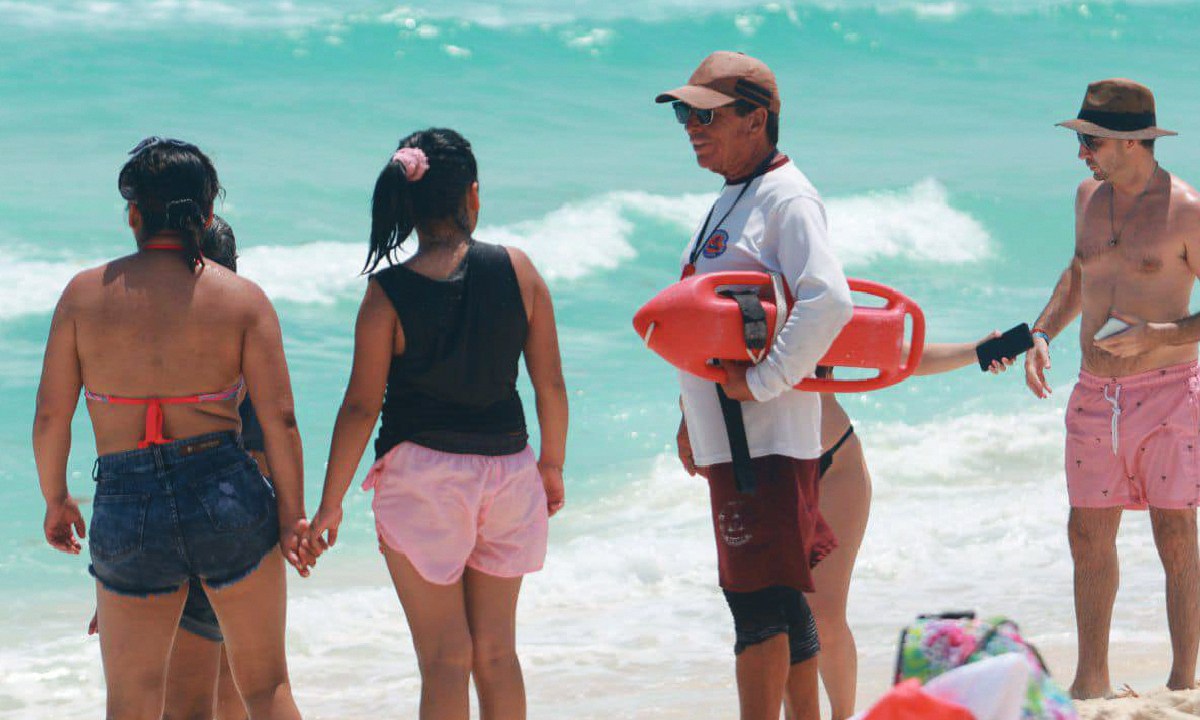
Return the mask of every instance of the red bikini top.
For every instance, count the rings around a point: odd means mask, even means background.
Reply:
[[[243,378],[239,378],[233,386],[219,392],[177,397],[128,398],[96,393],[85,389],[85,396],[88,400],[119,405],[147,405],[144,438],[138,445],[138,449],[144,449],[150,446],[170,443],[173,439],[163,436],[163,414],[162,405],[189,404],[227,400],[236,397],[245,386]]]

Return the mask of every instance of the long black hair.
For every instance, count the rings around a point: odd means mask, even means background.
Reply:
[[[183,258],[190,268],[203,264],[201,245],[207,221],[212,212],[215,199],[222,191],[215,167],[210,159],[195,145],[178,140],[150,137],[142,141],[130,153],[131,157],[119,173],[118,184],[122,198],[137,207],[142,219],[138,240],[142,242],[165,230],[179,232],[183,240]]]
[[[413,133],[400,141],[398,148],[419,148],[428,160],[428,169],[421,178],[413,181],[408,180],[404,163],[395,159],[390,160],[377,178],[372,199],[372,221],[369,250],[363,272],[372,272],[384,258],[390,264],[394,262],[394,253],[416,228],[430,222],[447,218],[453,218],[464,231],[468,231],[464,202],[468,189],[478,178],[477,164],[470,143],[453,129],[431,128]]]
[[[238,256],[237,252],[235,235],[230,225],[221,217],[214,214],[211,223],[204,234],[201,248],[204,256],[222,266],[236,273]]]

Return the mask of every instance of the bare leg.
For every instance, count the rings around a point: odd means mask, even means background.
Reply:
[[[214,697],[221,654],[221,644],[181,629],[176,634],[168,665],[165,708],[162,716],[163,720],[213,720]]]
[[[746,647],[737,657],[736,670],[741,720],[778,720],[789,673],[790,653],[787,633],[780,633],[763,642]],[[812,672],[810,677],[812,694],[816,697],[816,673]],[[817,663],[810,661],[814,667]]]
[[[205,586],[205,590],[216,613],[224,636],[231,669],[252,720],[296,720],[301,717],[293,699],[288,674],[285,651],[286,595],[285,565],[281,553],[276,550],[269,553],[254,571],[234,584],[218,589]]]
[[[246,708],[235,683],[229,663],[227,653],[222,643],[220,654],[220,667],[217,682],[217,689],[215,714],[216,720],[248,720]]]
[[[802,662],[791,665],[787,681],[785,698],[786,720],[820,720],[820,713],[817,683],[818,659],[826,651],[822,648],[821,655]]]
[[[1113,606],[1119,583],[1119,566],[1115,542],[1123,508],[1071,508],[1068,525],[1069,540],[1074,564],[1074,589],[1078,642],[1078,660],[1075,678],[1070,689],[1071,697],[1078,699],[1103,697],[1111,694],[1108,660],[1109,635]]]
[[[1200,608],[1197,604],[1200,593],[1200,555],[1197,544],[1196,509],[1170,510],[1150,508],[1150,517],[1156,545],[1166,575],[1166,596],[1168,621],[1173,653],[1173,664],[1166,686],[1173,690],[1195,688],[1197,652],[1200,645]]]
[[[813,570],[813,580],[816,592],[805,595],[816,620],[821,647],[818,664],[822,681],[829,699],[833,720],[844,720],[854,714],[857,685],[857,652],[855,640],[846,619],[848,595],[854,565],[867,526],[871,496],[871,481],[857,436],[851,436],[838,451],[831,466],[820,482],[820,510],[838,541],[838,547]],[[789,675],[788,698],[792,697],[792,679],[801,677],[794,670]]]
[[[163,714],[167,663],[186,596],[186,584],[173,593],[142,598],[126,596],[110,592],[97,582],[97,615],[107,694],[107,717],[123,720],[159,720]]]
[[[522,578],[499,578],[468,568],[464,576],[465,593],[473,653],[472,669],[480,704],[480,720],[521,720],[526,717],[526,700],[522,672],[516,650],[516,609]]]
[[[409,624],[422,678],[419,720],[466,720],[469,715],[469,681],[472,665],[472,643],[468,622],[462,581],[449,585],[433,584],[422,578],[405,556],[383,545],[385,560]]]

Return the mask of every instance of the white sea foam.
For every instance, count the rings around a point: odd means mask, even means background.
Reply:
[[[481,227],[476,234],[482,240],[515,246],[527,252],[548,280],[573,280],[599,270],[611,269],[637,255],[629,239],[635,227],[629,213],[675,218],[680,210],[693,210],[705,202],[691,197],[667,198],[641,193],[615,193],[576,203],[569,203],[537,219],[505,225]],[[361,272],[365,249],[357,243],[315,242],[301,245],[249,245],[240,249],[239,271],[255,281],[275,300],[326,305],[361,292]],[[62,289],[75,273],[102,262],[98,259],[54,262],[22,258],[19,245],[10,261],[0,266],[0,320],[50,311]],[[582,247],[603,247],[605,252],[579,252]]]
[[[394,25],[411,28],[423,20],[447,21],[490,28],[542,26],[568,26],[580,22],[612,22],[632,19],[647,23],[667,22],[678,18],[731,13],[737,30],[751,36],[763,20],[761,13],[782,13],[794,24],[798,22],[798,9],[813,8],[828,12],[873,11],[882,14],[909,13],[919,20],[947,21],[971,12],[1005,15],[1030,15],[1064,10],[1078,12],[1077,0],[903,0],[806,0],[782,3],[757,0],[622,0],[584,0],[569,4],[546,1],[507,2],[468,0],[454,0],[422,6],[396,5],[378,0],[358,0],[336,3],[329,0],[264,0],[239,2],[221,0],[0,0],[0,16],[11,26],[43,30],[123,30],[174,27],[222,27],[239,29],[326,30],[339,25]],[[1133,0],[1130,5],[1162,6],[1185,5],[1190,0]]]
[[[0,264],[0,321],[32,314],[46,313],[52,311],[62,290],[77,272],[97,263],[71,262],[52,262],[36,260],[23,260],[17,257]]]
[[[283,0],[271,0],[263,2],[234,2],[223,0],[125,0],[121,2],[105,2],[94,0],[0,0],[0,17],[4,17],[6,24],[35,29],[130,29],[164,27],[179,24],[244,28],[303,28],[323,22],[335,22],[343,13],[332,4]]]
[[[827,204],[831,238],[839,256],[847,266],[863,265],[879,258],[903,258],[928,262],[959,263],[984,259],[990,251],[990,235],[978,220],[950,205],[947,189],[934,179],[926,179],[902,192],[881,192],[841,199],[831,198]]]
[[[540,218],[505,225],[481,227],[477,234],[482,240],[514,246],[526,251],[550,281],[569,281],[616,268],[638,256],[634,241],[642,220],[669,225],[682,241],[703,217],[714,196],[706,194],[660,195],[635,191],[618,191],[563,205]],[[898,258],[923,262],[958,263],[982,259],[991,251],[988,234],[978,221],[950,205],[946,188],[929,178],[905,190],[831,199],[827,204],[832,238],[836,251],[848,267],[862,266],[881,258]],[[275,300],[297,303],[329,304],[360,294],[363,248],[355,243],[315,242],[301,245],[249,245],[242,249],[239,270],[256,282]],[[98,258],[53,262],[29,257],[18,243],[0,270],[0,321],[49,311],[72,274],[101,262]],[[583,252],[584,248],[603,248],[603,252]]]
[[[714,197],[699,192],[674,196],[627,191],[608,193],[576,203],[569,203],[535,220],[479,228],[479,239],[522,248],[550,281],[570,281],[604,270],[611,270],[637,257],[634,239],[638,219],[645,218],[677,228],[681,239],[700,221]],[[867,264],[878,258],[904,258],[929,262],[961,263],[988,257],[990,240],[987,232],[974,218],[950,206],[946,189],[935,180],[924,180],[905,191],[872,193],[828,202],[830,229],[836,250],[847,266]],[[358,245],[317,242],[306,246],[252,246],[242,253],[241,268],[274,298],[296,302],[331,302],[358,291],[361,249]],[[605,252],[579,252],[583,247],[603,247]]]

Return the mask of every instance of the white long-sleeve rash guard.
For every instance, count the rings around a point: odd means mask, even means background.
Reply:
[[[743,185],[726,186],[717,200],[711,221],[715,223],[734,207],[718,228],[709,226],[704,250],[696,261],[697,273],[750,270],[781,273],[793,293],[794,305],[766,358],[747,372],[747,384],[756,401],[741,403],[751,457],[775,454],[804,459],[820,456],[820,395],[794,390],[793,386],[809,376],[853,313],[849,289],[841,265],[830,249],[825,211],[817,191],[791,161],[756,179],[740,201],[733,205]],[[696,464],[703,466],[732,461],[728,438],[714,383],[680,371],[683,409]],[[684,264],[696,240],[694,236],[682,255]]]

